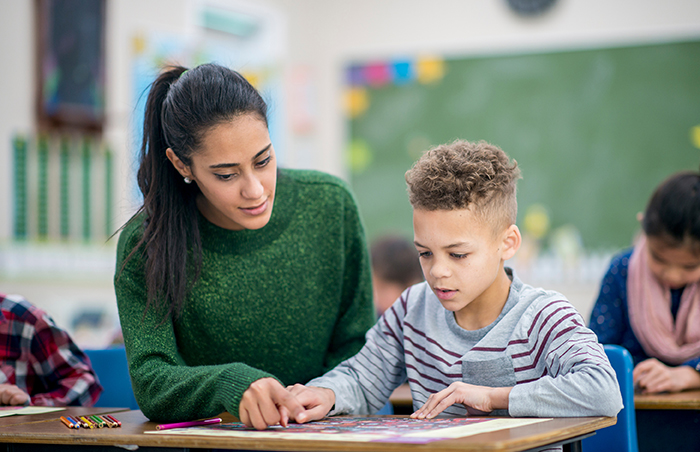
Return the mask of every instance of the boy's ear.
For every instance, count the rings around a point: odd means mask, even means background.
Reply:
[[[184,164],[181,159],[177,156],[171,148],[166,148],[166,155],[175,168],[183,177],[187,177],[192,178],[191,172],[188,166]]]
[[[502,249],[502,260],[507,260],[512,258],[519,248],[521,244],[522,238],[518,227],[514,223],[507,228],[504,234],[503,238]]]

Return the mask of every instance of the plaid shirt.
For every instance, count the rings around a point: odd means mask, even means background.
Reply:
[[[0,294],[0,383],[16,385],[31,396],[31,404],[42,406],[62,406],[73,405],[92,406],[97,400],[102,390],[88,358],[75,344],[66,332],[56,326],[52,319],[42,310],[32,305],[20,296]]]

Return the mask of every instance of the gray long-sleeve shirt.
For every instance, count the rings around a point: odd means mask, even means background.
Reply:
[[[307,385],[333,389],[336,396],[335,408],[330,414],[359,414],[376,412],[387,402],[393,390],[405,381],[409,381],[415,410],[423,405],[431,394],[440,391],[456,381],[492,387],[512,386],[507,414],[514,416],[557,417],[588,416],[615,416],[622,408],[622,399],[616,377],[602,346],[576,310],[561,294],[526,285],[507,269],[512,278],[509,297],[499,317],[490,326],[474,331],[463,330],[455,321],[454,313],[444,309],[426,282],[408,288],[367,334],[367,342],[360,352],[321,377],[311,380]],[[452,405],[444,413],[464,416],[468,413],[463,405]]]

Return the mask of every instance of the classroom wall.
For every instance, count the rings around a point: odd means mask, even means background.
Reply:
[[[560,50],[674,41],[700,37],[700,3],[695,0],[560,0],[543,17],[521,18],[509,10],[505,0],[256,0],[217,0],[218,5],[261,3],[278,10],[287,21],[287,51],[281,62],[289,82],[285,96],[294,99],[290,94],[302,86],[306,123],[302,129],[289,126],[290,134],[285,141],[289,166],[321,169],[348,178],[342,157],[348,127],[340,107],[344,65],[351,60],[383,59],[401,55],[429,54],[462,56],[534,50]],[[123,222],[133,210],[128,193],[133,166],[129,159],[130,127],[133,93],[131,70],[133,38],[139,33],[192,33],[196,6],[215,0],[107,0],[107,124],[105,135],[117,152],[118,173],[115,191],[119,222]],[[11,235],[11,173],[10,139],[14,131],[33,131],[34,36],[32,0],[0,0],[0,146],[0,193],[0,242],[5,243]],[[60,323],[68,322],[70,311],[56,306],[95,304],[115,310],[110,271],[88,282],[0,279],[0,291],[20,292],[52,312]],[[566,287],[564,291],[586,316],[596,287]],[[285,120],[291,122],[298,105],[290,105]]]

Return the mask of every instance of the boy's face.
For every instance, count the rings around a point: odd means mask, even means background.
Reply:
[[[520,234],[516,225],[512,225],[495,234],[492,225],[476,216],[470,209],[442,210],[429,211],[415,208],[413,213],[414,235],[414,242],[420,256],[420,261],[424,275],[431,288],[445,308],[454,312],[458,324],[466,329],[473,330],[487,326],[498,317],[507,299],[510,285],[510,281],[503,268],[503,262],[513,256],[520,244]]]

